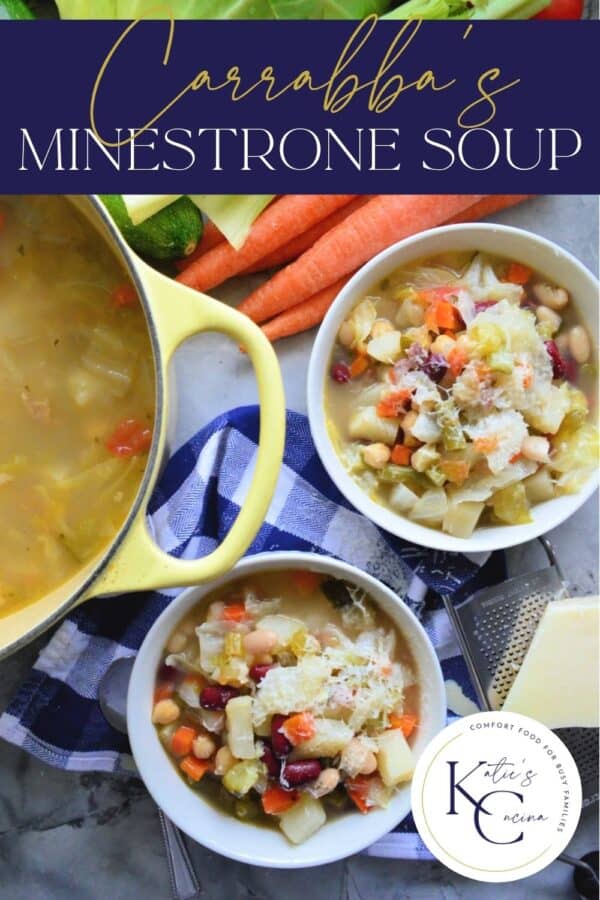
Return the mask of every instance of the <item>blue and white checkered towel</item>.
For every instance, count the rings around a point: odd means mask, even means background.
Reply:
[[[450,715],[475,707],[472,689],[446,616],[434,592],[448,592],[490,576],[491,561],[481,568],[479,560],[431,551],[406,543],[380,530],[350,506],[328,478],[316,454],[305,416],[289,411],[284,464],[267,518],[247,553],[293,549],[324,553],[351,562],[384,582],[401,595],[422,618],[439,653],[446,680],[453,680],[453,695],[459,697],[461,709],[450,710]],[[130,771],[132,767],[127,740],[108,725],[96,701],[99,681],[113,659],[134,655],[150,627],[178,589],[91,600],[71,613],[56,631],[0,720],[0,736],[52,765],[69,770]],[[258,437],[259,417],[257,407],[243,407],[217,418],[177,451],[169,462],[149,506],[149,523],[158,543],[176,557],[193,558],[208,553],[222,540],[238,512],[240,500],[254,459]],[[408,818],[396,831],[370,849],[371,854],[410,858],[430,857]]]

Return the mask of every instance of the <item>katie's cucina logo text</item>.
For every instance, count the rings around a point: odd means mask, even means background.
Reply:
[[[420,834],[430,851],[444,864],[463,875],[483,881],[512,881],[534,873],[555,859],[568,843],[578,822],[581,808],[581,785],[576,766],[569,752],[556,735],[540,723],[514,713],[488,712],[465,717],[443,730],[426,748],[417,765],[412,786],[413,814]]]

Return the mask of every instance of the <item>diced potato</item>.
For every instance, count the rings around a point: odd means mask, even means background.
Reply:
[[[239,759],[253,759],[256,755],[252,718],[252,698],[248,696],[240,696],[230,699],[226,706],[226,717],[229,747],[233,755]]]
[[[273,632],[278,638],[278,647],[281,648],[288,646],[294,634],[305,627],[302,621],[286,615],[278,614],[266,616],[257,622],[256,628],[262,630]]]
[[[554,484],[549,468],[543,467],[524,481],[527,498],[531,504],[541,503],[554,498],[555,492]]]
[[[413,508],[418,499],[418,495],[411,490],[405,485],[400,483],[395,485],[388,496],[389,503],[395,510],[401,513],[405,513]]]
[[[368,406],[358,409],[350,418],[348,427],[350,438],[357,440],[364,440],[392,445],[395,443],[400,422],[400,418],[382,418],[378,416],[374,406]]]
[[[485,504],[481,502],[471,502],[455,503],[449,502],[447,511],[442,524],[443,530],[449,534],[461,538],[467,538],[471,536],[476,526]]]
[[[297,745],[295,749],[295,756],[300,759],[307,758],[332,757],[339,753],[353,737],[353,730],[342,721],[325,718],[315,718],[315,735],[310,739]]]
[[[412,751],[405,737],[400,729],[392,729],[385,732],[378,737],[378,750],[377,755],[378,769],[384,784],[388,787],[392,787],[402,782],[410,780],[414,769],[414,761]]]
[[[280,816],[280,827],[288,839],[295,844],[301,844],[321,828],[326,823],[326,814],[320,801],[305,793],[291,808]]]
[[[400,356],[402,352],[402,337],[400,331],[390,331],[373,338],[367,343],[367,352],[369,356],[383,363],[390,364],[394,363]]]
[[[546,394],[540,397],[536,406],[524,411],[523,415],[529,425],[542,434],[556,434],[565,416],[568,412],[570,404],[568,388],[564,385],[559,388],[552,385]]]

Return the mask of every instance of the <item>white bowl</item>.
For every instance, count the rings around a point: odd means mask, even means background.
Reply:
[[[463,224],[432,229],[394,245],[363,266],[341,291],[326,315],[315,340],[308,370],[308,412],[312,436],[323,465],[342,494],[362,513],[385,530],[399,537],[432,549],[467,553],[502,549],[526,542],[561,524],[579,508],[598,486],[598,475],[594,473],[577,494],[560,497],[532,507],[532,522],[524,525],[481,526],[466,540],[418,524],[370,499],[345,469],[333,446],[328,433],[324,405],[325,382],[329,375],[330,357],[339,327],[354,306],[382,279],[401,266],[420,258],[448,251],[478,250],[514,259],[531,266],[571,292],[576,306],[592,338],[595,353],[598,345],[598,313],[599,291],[598,281],[575,257],[548,240],[520,229],[492,224]]]
[[[347,580],[365,589],[392,620],[409,643],[416,664],[421,693],[419,731],[413,747],[416,758],[446,723],[446,703],[443,679],[438,659],[425,631],[410,609],[388,588],[375,579],[350,565],[320,555],[298,552],[261,553],[244,559],[226,576],[209,585],[188,589],[175,599],[157,620],[142,644],[132,672],[128,695],[128,729],[132,751],[140,774],[149,792],[168,817],[193,839],[220,854],[249,864],[269,867],[292,868],[322,865],[360,851],[384,835],[410,812],[410,783],[399,790],[387,809],[363,815],[354,811],[329,821],[309,840],[298,846],[291,845],[280,831],[240,821],[216,808],[202,798],[202,794],[189,788],[179,775],[159,740],[151,719],[154,680],[167,638],[179,620],[214,588],[254,572],[304,568]]]

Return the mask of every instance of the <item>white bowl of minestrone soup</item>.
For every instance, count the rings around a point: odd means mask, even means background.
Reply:
[[[284,403],[276,360],[268,342],[242,315],[157,273],[128,249],[102,204],[95,197],[1,197],[0,207],[0,402],[5,422],[0,434],[0,655],[6,654],[48,627],[76,603],[93,595],[197,582],[229,570],[260,527],[274,486],[283,447]],[[202,560],[185,562],[172,559],[154,545],[145,526],[145,507],[167,451],[167,424],[170,401],[169,359],[179,343],[194,332],[211,329],[226,332],[239,341],[250,341],[252,359],[263,378],[262,401],[270,408],[268,441],[262,441],[262,462],[243,515],[219,549]]]
[[[447,551],[488,551],[523,543],[559,525],[575,512],[597,487],[598,458],[597,401],[598,281],[573,255],[543,238],[519,229],[487,223],[440,227],[396,244],[362,267],[340,293],[326,316],[315,341],[308,372],[308,405],[311,430],[320,458],[337,487],[356,508],[389,532],[422,545]]]
[[[128,696],[128,730],[135,761],[148,790],[167,815],[193,839],[226,856],[254,865],[291,868],[324,864],[362,850],[396,826],[410,812],[410,780],[417,757],[446,721],[445,693],[439,662],[423,627],[402,600],[379,581],[348,564],[314,554],[281,551],[245,558],[226,576],[209,585],[188,590],[171,603],[146,636],[133,668]]]

